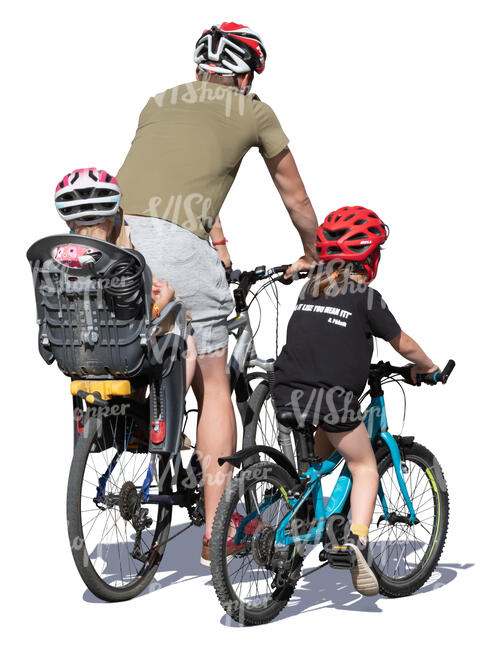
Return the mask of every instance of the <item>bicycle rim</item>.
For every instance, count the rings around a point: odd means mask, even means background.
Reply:
[[[428,463],[421,457],[407,453],[405,465],[408,471],[403,475],[418,521],[414,524],[395,521],[396,517],[409,518],[409,512],[398,483],[394,466],[388,455],[379,467],[381,484],[390,514],[390,522],[384,519],[385,515],[381,502],[378,498],[370,527],[369,536],[373,558],[373,568],[380,578],[396,583],[408,582],[421,572],[431,559],[439,535],[442,515],[440,497],[437,485]]]
[[[234,619],[246,624],[255,624],[265,622],[275,617],[286,604],[293,591],[302,561],[299,550],[293,545],[287,549],[283,558],[278,559],[274,544],[275,534],[280,523],[290,510],[287,494],[291,481],[282,475],[284,471],[267,463],[260,463],[243,472],[231,483],[229,498],[221,501],[213,529],[211,563],[213,578],[220,602]],[[236,512],[244,517],[253,517],[245,525],[239,549],[228,562],[226,554],[226,539],[233,534],[229,529],[231,517]],[[266,471],[262,479],[259,475],[264,467]],[[249,502],[254,510],[249,512]]]
[[[97,419],[89,420],[75,451],[68,486],[68,517],[70,542],[77,567],[85,583],[94,594],[106,600],[124,600],[140,593],[152,578],[161,560],[169,530],[172,506],[141,503],[141,492],[148,480],[149,472],[153,475],[149,490],[150,495],[164,493],[170,487],[167,462],[158,455],[148,453],[147,438],[134,418],[127,416],[111,416],[100,423]]]

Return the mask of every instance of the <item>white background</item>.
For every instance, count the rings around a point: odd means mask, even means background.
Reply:
[[[77,648],[186,643],[208,647],[319,644],[384,647],[398,643],[413,648],[475,641],[480,647],[497,625],[500,579],[500,434],[499,401],[500,163],[501,133],[499,4],[495,2],[425,1],[242,3],[237,10],[235,2],[58,2],[18,2],[3,10],[2,65],[2,138],[3,420],[2,592],[8,603],[6,631],[17,648],[40,643]],[[228,626],[212,590],[209,573],[199,565],[201,531],[193,529],[169,548],[153,591],[128,603],[102,604],[87,592],[73,565],[66,534],[65,490],[72,449],[71,406],[68,381],[55,367],[46,367],[37,352],[34,301],[25,250],[37,238],[64,230],[53,207],[53,189],[62,176],[75,167],[96,166],[116,173],[133,138],[139,112],[151,95],[193,78],[192,49],[201,30],[224,20],[242,21],[260,32],[268,51],[267,70],[255,80],[254,91],[274,108],[287,134],[319,219],[342,205],[362,204],[374,210],[392,227],[376,283],[405,330],[415,337],[440,366],[452,356],[458,365],[447,387],[409,391],[407,430],[435,452],[446,473],[451,499],[451,528],[433,585],[407,599],[362,598],[353,592],[348,575],[325,569],[301,584],[290,607],[273,624],[252,630]],[[249,152],[221,213],[234,264],[241,268],[290,262],[300,254],[299,241],[257,151]],[[259,352],[266,357],[274,353],[274,323],[268,316],[260,331]],[[281,339],[299,286],[282,288]],[[401,419],[399,396],[389,391],[391,427],[399,433]],[[379,345],[380,358],[398,359],[386,344]]]

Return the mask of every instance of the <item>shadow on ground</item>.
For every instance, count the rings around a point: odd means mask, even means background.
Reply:
[[[326,608],[378,613],[382,611],[379,604],[383,596],[364,597],[354,590],[349,572],[325,567],[301,579],[288,605],[275,620],[280,620],[306,612]],[[212,588],[210,570],[200,565],[199,561],[201,550],[202,529],[193,527],[178,536],[169,543],[160,567],[156,575],[142,594],[136,597],[141,598],[148,596],[151,592],[160,590],[172,585],[200,578],[206,578],[205,586]],[[445,586],[456,578],[459,571],[471,568],[473,563],[439,563],[429,581],[416,594],[422,594]],[[84,600],[91,603],[106,604],[87,589],[83,595]],[[306,572],[315,567],[315,562],[320,546],[312,550],[307,563],[313,566],[304,568]],[[221,619],[221,624],[228,626],[241,626],[224,614]],[[171,527],[171,535],[175,535],[188,526],[184,523]]]

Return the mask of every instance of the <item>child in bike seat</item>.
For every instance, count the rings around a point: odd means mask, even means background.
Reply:
[[[378,583],[372,570],[368,544],[368,533],[375,505],[379,482],[375,458],[367,430],[363,422],[358,400],[363,392],[369,374],[374,335],[389,342],[397,352],[414,364],[411,370],[412,381],[416,382],[416,373],[429,373],[439,369],[412,338],[403,332],[378,291],[368,286],[377,274],[382,245],[388,237],[388,228],[373,211],[358,206],[341,208],[329,214],[317,232],[316,248],[321,263],[301,291],[295,310],[288,324],[286,343],[276,361],[273,394],[276,406],[293,410],[299,421],[308,421],[318,426],[315,438],[316,453],[323,459],[329,458],[335,447],[345,459],[353,479],[351,495],[351,524],[346,543],[354,548],[357,564],[351,571],[354,587],[365,596],[378,594]]]
[[[100,239],[124,248],[134,248],[131,241],[129,228],[124,221],[122,210],[119,206],[122,194],[116,179],[105,171],[94,168],[84,168],[75,170],[68,174],[58,183],[55,193],[55,201],[57,212],[68,225],[73,233]],[[152,297],[151,316],[152,320],[160,316],[162,310],[170,301],[177,300],[174,290],[166,280],[160,281],[152,278]],[[81,267],[79,257],[92,251],[78,245],[69,244],[57,248],[53,254],[55,259],[69,267]],[[186,390],[190,385],[194,375],[197,352],[196,344],[189,324],[187,337],[186,378]],[[187,309],[187,321],[192,320]]]

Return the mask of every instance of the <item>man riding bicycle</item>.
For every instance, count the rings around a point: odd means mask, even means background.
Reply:
[[[232,471],[230,465],[218,466],[218,457],[230,455],[236,448],[236,425],[226,370],[228,335],[226,321],[233,308],[233,301],[226,281],[224,268],[231,264],[219,216],[220,209],[234,180],[243,157],[254,146],[258,147],[302,242],[304,253],[287,271],[288,278],[295,270],[309,269],[316,259],[315,238],[317,219],[288,145],[288,140],[273,110],[250,91],[254,75],[265,70],[266,53],[260,36],[248,27],[234,23],[223,23],[204,31],[196,44],[194,59],[197,65],[195,81],[172,88],[150,99],[140,115],[137,133],[117,177],[124,194],[122,204],[134,246],[143,254],[156,277],[161,281],[167,278],[190,311],[198,350],[197,365],[193,386],[199,409],[197,445],[204,471],[206,524],[201,563],[209,567],[209,544],[215,511]]]

